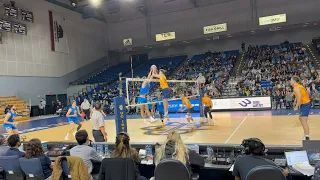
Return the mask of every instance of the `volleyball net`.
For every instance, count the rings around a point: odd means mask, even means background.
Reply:
[[[167,82],[171,91],[171,96],[168,101],[174,101],[181,100],[181,94],[184,94],[187,98],[191,100],[194,99],[199,99],[200,96],[198,87],[197,86],[197,81],[187,80],[167,80]],[[140,90],[142,83],[147,79],[139,78],[126,78],[126,99],[128,106],[133,106],[144,105],[142,104],[138,104],[137,98],[140,96]],[[157,103],[156,99],[160,94],[161,96],[161,91],[162,91],[160,86],[159,79],[152,79],[150,82],[150,92],[148,96],[147,95],[148,101],[148,103],[143,103],[146,104],[153,104]]]

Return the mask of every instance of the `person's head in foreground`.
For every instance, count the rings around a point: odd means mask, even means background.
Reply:
[[[42,155],[44,154],[44,150],[43,152],[41,141],[37,138],[33,138],[35,139],[31,139],[28,143],[26,147],[26,153],[25,157],[29,159],[30,158],[37,158]]]
[[[89,141],[88,134],[86,130],[79,130],[75,135],[76,141],[77,141],[79,145],[85,145],[89,143]]]
[[[247,155],[254,155],[263,156],[265,153],[265,146],[261,140],[257,138],[250,138],[248,139],[244,139],[242,142],[241,146],[243,146],[243,153]]]
[[[8,144],[11,148],[17,148],[19,147],[21,143],[20,142],[20,138],[18,134],[12,134],[14,135],[10,135],[7,140]]]
[[[299,84],[300,82],[300,78],[297,76],[293,76],[290,81],[290,85],[293,86],[296,84]]]
[[[0,145],[5,145],[6,143],[6,139],[1,133],[0,135]]]
[[[116,143],[116,148],[112,154],[112,157],[119,158],[131,158],[137,161],[139,158],[137,151],[135,149],[131,148],[130,143],[130,138],[128,134],[124,132],[121,132],[117,135],[115,145]]]
[[[189,154],[189,151],[187,147],[184,144],[179,133],[176,131],[170,131],[165,142],[162,146],[158,148],[155,154],[155,164],[158,165],[160,161],[167,158],[168,157],[176,159],[180,161],[184,164],[187,164],[189,157],[188,152]]]

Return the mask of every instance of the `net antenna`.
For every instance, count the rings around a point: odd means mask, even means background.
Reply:
[[[130,84],[132,81],[134,85],[134,82],[138,82],[142,83],[145,79],[137,78],[126,78],[126,96],[129,108],[131,106],[135,106],[147,104],[153,104],[158,102],[159,101],[148,102],[150,103],[136,104],[130,104],[130,97],[129,90]],[[197,87],[197,81],[189,80],[167,80],[169,87],[170,88],[172,87],[169,86],[173,84],[175,83],[179,83],[181,86],[181,83],[189,84],[194,85]],[[157,85],[156,91],[150,92],[150,96],[154,96],[159,94],[161,91],[161,89],[159,85],[159,79],[152,79],[150,84],[153,83]],[[186,95],[187,98],[199,97],[200,95],[198,89],[196,89],[196,94]],[[179,100],[181,99],[180,97],[178,98],[172,98],[168,100],[170,101]],[[185,88],[184,87],[184,91],[189,90],[191,91],[191,89]],[[183,92],[183,91],[178,91],[178,96]],[[140,86],[135,86],[136,88],[139,87],[140,89]],[[138,97],[139,95],[139,93],[137,93]],[[173,97],[173,94],[170,95]],[[152,86],[151,84],[150,86]],[[159,102],[161,102],[160,100]]]

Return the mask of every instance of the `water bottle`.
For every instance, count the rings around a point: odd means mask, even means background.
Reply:
[[[97,147],[97,153],[102,159],[104,155],[103,152],[103,146],[100,144],[98,144]]]
[[[213,150],[212,146],[207,146],[207,153],[208,157],[207,158],[210,163],[212,162],[213,156]]]
[[[149,157],[153,155],[152,150],[152,149],[151,145],[146,145],[146,156]]]
[[[104,147],[105,156],[106,158],[110,158],[110,154],[109,149],[107,143]]]

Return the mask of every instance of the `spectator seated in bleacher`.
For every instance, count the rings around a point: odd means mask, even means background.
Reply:
[[[3,155],[6,156],[13,156],[24,157],[25,155],[25,153],[20,151],[18,148],[19,148],[21,144],[19,135],[17,134],[13,134],[8,137],[7,142],[10,147],[10,149]]]
[[[312,107],[319,106],[320,106],[320,95],[317,89],[315,89],[313,90],[312,101]]]
[[[253,168],[260,166],[266,165],[278,167],[274,162],[264,158],[263,157],[265,154],[265,147],[263,143],[260,139],[254,138],[249,138],[251,139],[246,139],[242,142],[241,146],[243,146],[243,151],[244,155],[239,155],[236,159],[233,170],[233,173],[232,173],[236,180],[245,180],[247,176]],[[288,170],[282,170],[286,177],[288,174]]]
[[[102,157],[98,155],[98,153],[91,147],[89,145],[91,142],[88,137],[88,134],[86,130],[80,130],[76,133],[75,138],[79,145],[78,145],[74,147],[70,150],[70,155],[82,158],[84,162],[88,168],[88,173],[91,174],[93,167],[92,160],[95,161],[101,162],[102,161]]]
[[[172,131],[168,134],[167,139],[164,144],[155,151],[155,157],[154,162],[156,166],[160,163],[160,161],[164,159],[173,158],[178,160],[185,164],[191,174],[190,175],[192,174],[192,170],[191,166],[204,167],[205,162],[203,157],[195,152],[187,148],[185,144],[182,141],[180,134],[176,131]]]
[[[25,156],[27,159],[36,158],[40,159],[41,164],[43,172],[44,175],[46,180],[50,180],[51,179],[52,171],[53,164],[48,156],[45,155],[43,149],[42,150],[42,145],[40,140],[36,138],[32,139],[31,139],[26,146],[26,152]]]
[[[116,143],[115,141],[116,146],[115,150],[111,153],[111,157],[114,158],[129,158],[134,160],[136,164],[140,164],[141,162],[138,152],[133,148],[130,145],[130,138],[128,134],[124,133],[119,133],[116,138]],[[136,179],[139,180],[146,180],[146,178],[142,176],[140,176],[140,172],[139,171],[138,166],[136,166]]]
[[[287,41],[279,45],[267,46],[268,45],[260,46],[249,46],[245,57],[246,58],[242,72],[243,78],[237,85],[239,95],[244,95],[244,91],[247,96],[262,95],[272,95],[279,90],[282,97],[288,90],[292,91],[289,82],[292,76],[296,75],[303,79],[302,84],[308,89],[314,82],[316,90],[319,85],[318,73],[315,70],[313,62],[311,61],[305,48],[299,43],[294,43],[292,44]],[[276,99],[274,99],[277,106],[281,104]],[[276,95],[272,97],[278,96]]]
[[[9,146],[7,146],[5,140],[6,142],[6,138],[1,134],[0,135],[0,156],[2,156],[9,150]]]

